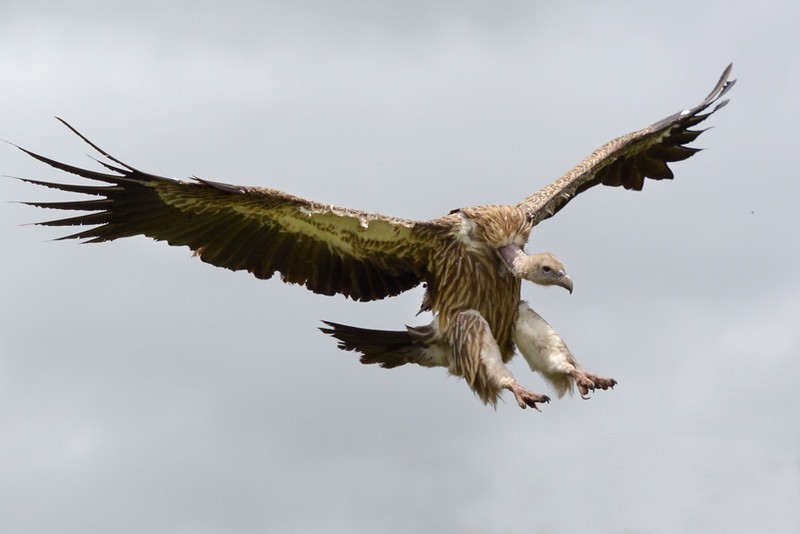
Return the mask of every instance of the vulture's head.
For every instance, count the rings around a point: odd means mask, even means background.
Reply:
[[[520,247],[513,245],[508,245],[497,250],[511,271],[517,276],[543,286],[557,286],[565,288],[572,294],[573,288],[573,283],[563,264],[557,257],[550,253],[542,253],[531,255],[525,254]]]

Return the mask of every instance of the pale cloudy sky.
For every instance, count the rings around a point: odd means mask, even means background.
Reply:
[[[646,191],[592,190],[535,230],[528,249],[559,254],[575,281],[575,294],[526,286],[523,296],[560,331],[584,366],[621,381],[616,391],[554,401],[538,413],[519,410],[510,398],[495,411],[480,404],[464,383],[441,371],[409,367],[389,371],[363,365],[317,330],[320,318],[389,329],[430,320],[415,316],[422,290],[377,303],[357,303],[206,266],[183,250],[137,238],[99,246],[48,241],[63,234],[57,229],[21,225],[55,215],[7,201],[64,198],[59,194],[5,178],[0,185],[0,445],[0,532],[241,533],[355,532],[542,533],[799,532],[800,520],[800,428],[795,389],[800,370],[800,252],[796,152],[800,60],[796,2],[434,2],[86,2],[4,2],[0,8],[0,137],[72,163],[92,166],[88,148],[51,118],[62,116],[121,159],[156,174],[268,186],[327,202],[414,218],[431,218],[463,205],[516,202],[561,174],[603,142],[701,101],[730,60],[739,83],[696,145],[710,149],[675,167],[676,181],[647,184]],[[46,179],[63,177],[8,146],[0,148],[0,174]],[[544,393],[548,387],[519,360],[511,366],[521,383]]]

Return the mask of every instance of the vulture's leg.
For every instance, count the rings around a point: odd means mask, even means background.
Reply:
[[[590,373],[581,368],[562,339],[553,328],[523,301],[519,306],[513,337],[515,343],[533,371],[539,372],[552,384],[560,397],[577,386],[583,398],[588,398],[589,393],[597,389],[606,390],[615,386],[616,380]]]
[[[484,402],[495,405],[503,389],[508,389],[514,394],[518,404],[522,408],[530,407],[538,410],[536,403],[550,402],[547,396],[534,393],[516,383],[512,374],[504,364],[501,351],[492,334],[489,324],[481,314],[474,310],[467,310],[456,315],[451,332],[450,340],[453,358],[449,368],[451,373],[464,377],[471,388]]]

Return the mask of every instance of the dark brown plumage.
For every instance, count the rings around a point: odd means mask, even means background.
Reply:
[[[691,129],[728,102],[718,100],[734,85],[727,67],[712,92],[699,105],[605,144],[562,177],[513,206],[482,206],[459,209],[431,221],[415,221],[318,203],[272,189],[229,185],[195,178],[181,181],[145,173],[107,154],[62,120],[66,126],[105,157],[105,173],[71,166],[21,148],[29,155],[57,169],[97,182],[100,186],[60,184],[31,179],[27,182],[97,198],[62,202],[27,202],[37,207],[90,213],[39,223],[48,226],[91,226],[62,238],[101,242],[140,234],[178,246],[187,246],[206,263],[234,270],[245,270],[264,280],[279,272],[283,281],[300,284],[321,295],[341,294],[364,302],[396,295],[423,282],[428,286],[423,307],[436,314],[432,324],[398,331],[376,331],[330,323],[323,330],[337,338],[341,348],[362,352],[362,362],[392,367],[406,363],[447,367],[451,373],[462,376],[484,402],[495,404],[503,389],[511,390],[522,408],[549,400],[519,386],[504,365],[519,347],[532,367],[553,381],[561,393],[576,384],[584,395],[595,386],[606,390],[616,382],[582,371],[554,330],[520,300],[521,279],[573,289],[562,264],[551,254],[528,256],[522,252],[533,226],[557,213],[576,195],[598,184],[641,190],[646,179],[673,179],[668,163],[688,158],[698,150],[686,146],[703,131]]]

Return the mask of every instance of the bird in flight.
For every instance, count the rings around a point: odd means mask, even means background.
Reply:
[[[99,148],[62,119],[62,123],[104,157],[101,172],[65,164],[20,147],[25,153],[59,170],[79,176],[99,185],[55,183],[23,178],[26,182],[94,198],[54,202],[25,202],[36,207],[82,212],[74,216],[38,223],[47,226],[79,226],[81,231],[59,238],[101,242],[140,234],[176,246],[188,246],[203,262],[233,270],[244,270],[263,280],[278,273],[284,282],[299,284],[321,295],[339,294],[363,302],[394,296],[424,283],[425,289],[421,311],[433,312],[431,323],[394,331],[365,329],[326,321],[322,330],[337,339],[339,348],[361,353],[361,362],[389,368],[411,363],[427,367],[445,367],[451,374],[462,377],[483,403],[495,405],[505,389],[512,392],[520,408],[533,407],[551,400],[520,385],[506,366],[518,348],[531,368],[547,379],[560,397],[577,387],[582,397],[597,389],[611,389],[617,382],[581,368],[557,332],[520,297],[521,280],[573,290],[573,283],[561,262],[551,253],[528,254],[523,250],[533,228],[562,209],[575,196],[599,184],[641,191],[646,179],[673,179],[668,163],[688,158],[700,149],[688,147],[704,130],[691,129],[728,103],[720,98],[734,86],[729,65],[710,94],[698,105],[604,144],[563,176],[518,203],[460,208],[433,220],[411,220],[321,203],[269,188],[232,185],[195,178],[178,180],[142,172]]]

